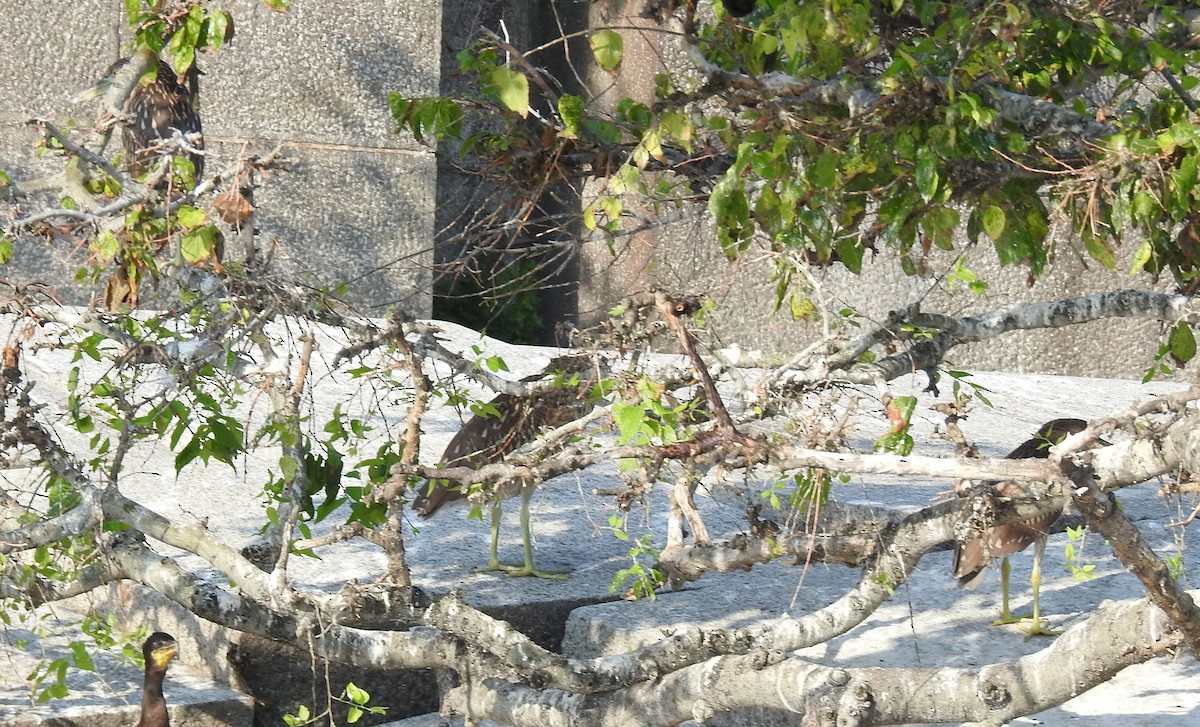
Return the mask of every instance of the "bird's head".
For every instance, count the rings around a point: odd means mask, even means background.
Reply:
[[[173,637],[163,632],[155,632],[143,643],[143,654],[147,668],[153,665],[160,669],[165,670],[178,651],[178,645]]]
[[[1068,436],[1079,433],[1087,428],[1087,422],[1081,419],[1073,418],[1058,418],[1045,423],[1039,430],[1036,436],[1050,442],[1057,444]]]
[[[1013,459],[1046,459],[1049,455],[1049,450],[1054,446],[1060,443],[1069,436],[1080,432],[1087,428],[1087,422],[1083,420],[1074,418],[1060,418],[1049,421],[1042,425],[1034,436],[1021,444],[1006,457]]]

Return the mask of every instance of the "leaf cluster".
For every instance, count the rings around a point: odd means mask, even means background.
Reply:
[[[1089,259],[1113,269],[1124,240],[1140,239],[1131,272],[1170,273],[1185,287],[1196,277],[1197,245],[1177,245],[1174,229],[1196,220],[1196,133],[1190,108],[1198,49],[1187,41],[1182,10],[1176,3],[1110,3],[1085,7],[1027,2],[975,3],[852,0],[832,4],[763,0],[758,11],[739,22],[701,23],[686,29],[709,65],[706,84],[680,72],[660,75],[654,104],[628,97],[608,106],[564,93],[534,119],[529,88],[546,85],[530,65],[513,62],[513,51],[484,43],[461,53],[463,71],[480,79],[478,99],[393,99],[393,114],[419,138],[459,137],[464,105],[484,104],[526,123],[468,136],[462,152],[485,157],[530,188],[553,166],[559,174],[594,175],[606,182],[582,212],[586,229],[615,238],[643,221],[629,209],[706,202],[721,248],[732,258],[764,247],[789,265],[842,265],[857,273],[868,251],[891,246],[908,274],[928,274],[931,252],[987,242],[1002,265],[1024,265],[1032,280],[1043,273],[1062,241],[1053,232],[1065,225]],[[624,49],[619,32],[600,27],[587,35],[598,70],[619,72]],[[514,166],[518,148],[558,162]],[[565,169],[564,152],[592,162]]]

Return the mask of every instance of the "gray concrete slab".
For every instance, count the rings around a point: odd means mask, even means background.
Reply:
[[[575,568],[568,582],[515,579],[472,572],[486,558],[487,525],[467,520],[463,510],[445,512],[430,521],[417,521],[407,545],[415,583],[436,594],[460,588],[470,603],[512,620],[522,629],[586,602],[612,598],[608,588],[617,570],[629,564],[629,543],[613,536],[608,517],[617,511],[611,498],[593,493],[620,486],[616,468],[598,467],[546,483],[532,501],[537,557],[541,566]],[[617,602],[577,609],[567,625],[567,653],[582,657],[621,650],[657,637],[663,628],[682,619],[725,625],[744,625],[785,612],[800,613],[826,604],[852,583],[856,574],[838,566],[812,565],[808,571],[774,564],[751,572],[715,575],[651,602]],[[949,574],[949,554],[929,555],[911,581],[862,628],[809,654],[850,664],[894,663],[973,665],[1039,648],[1008,629],[987,628],[998,598],[994,579],[974,592],[957,591]],[[267,447],[229,467],[214,463],[175,474],[172,454],[163,443],[148,443],[129,455],[121,491],[180,523],[206,519],[210,530],[238,546],[253,540],[262,521],[261,485],[268,469],[277,468],[278,451]],[[987,454],[1001,455],[1031,434],[1042,421],[1059,416],[1092,417],[1117,411],[1135,399],[1180,388],[1171,384],[978,372],[974,377],[995,406],[976,405],[962,427]],[[319,357],[312,374],[319,383],[312,402],[319,415],[338,405],[358,407],[375,431],[360,447],[361,458],[395,432],[405,412],[400,390],[378,380],[352,381],[329,373],[326,363],[338,349],[340,333],[325,330],[318,341]],[[1096,566],[1097,578],[1077,585],[1062,568],[1063,535],[1055,537],[1049,546],[1044,605],[1054,625],[1070,625],[1103,598],[1133,597],[1140,593],[1131,576],[1122,573],[1097,537],[1088,538],[1084,556]],[[1125,676],[1104,688],[1117,707],[1196,715],[1200,689],[1156,690],[1167,679],[1195,679],[1194,665],[1154,663],[1131,685]],[[383,557],[374,547],[353,541],[328,550],[320,560],[294,559],[292,576],[300,586],[335,589],[351,577],[367,582],[381,573]],[[834,490],[837,500],[918,507],[952,487],[949,482],[857,477]],[[542,368],[552,351],[510,346],[450,324],[439,324],[451,345],[465,350],[475,344],[506,359],[514,379]],[[754,488],[757,481],[729,478],[723,482],[707,479],[698,503],[715,536],[736,533],[742,513],[728,487]],[[1174,547],[1174,533],[1161,525],[1179,515],[1155,497],[1153,484],[1122,495],[1127,511],[1142,522],[1156,547]],[[189,635],[186,614],[164,615],[164,605],[144,605],[122,586],[94,595],[94,602],[119,611],[128,623],[144,616],[171,625],[187,638],[210,640],[201,629]],[[931,436],[940,416],[927,408],[934,400],[920,393],[927,383],[922,375],[893,382],[893,393],[921,395],[914,423],[918,454],[948,454],[951,445]],[[69,357],[41,350],[25,358],[38,398],[61,401]],[[434,462],[459,425],[458,414],[443,407],[432,410],[426,420],[423,461]],[[660,487],[632,511],[627,527],[631,535],[654,534],[662,545],[664,489]],[[877,405],[863,404],[852,446],[864,451],[885,426]],[[501,556],[511,560],[520,556],[515,502],[504,515]],[[1016,559],[1014,583],[1018,608],[1028,604],[1028,559]],[[1102,707],[1087,705],[1094,696],[1085,695],[1058,713],[1063,721]],[[265,403],[257,403],[232,413],[248,422],[249,432],[263,420]],[[226,649],[216,647],[196,664],[217,674]],[[182,564],[204,574],[209,568],[196,557],[183,557]],[[82,444],[79,436],[64,428],[60,436],[73,447]],[[17,469],[0,472],[10,483],[24,476]],[[85,376],[98,374],[104,366],[85,362]],[[942,400],[953,394],[949,384],[942,385]],[[1190,563],[1189,577],[1198,583],[1200,575]],[[863,402],[871,401],[870,392],[858,392]],[[164,378],[146,386],[172,383]]]
[[[800,656],[840,666],[974,666],[1021,657],[1045,647],[1045,640],[1026,641],[1014,626],[989,627],[999,605],[998,577],[991,573],[977,591],[958,590],[952,577],[950,552],[930,553],[894,598],[853,631],[828,643],[799,652]],[[614,602],[575,609],[567,624],[563,653],[579,658],[621,653],[656,640],[677,624],[696,623],[722,628],[744,627],[784,614],[803,615],[831,603],[856,581],[859,573],[843,567],[814,563],[806,569],[773,564],[748,573],[734,572],[708,577],[650,602]],[[962,427],[987,455],[1000,456],[1029,436],[1042,421],[1061,416],[1093,417],[1117,410],[1140,396],[1172,390],[1175,385],[1051,376],[980,373],[971,378],[984,387],[995,408],[977,406]],[[1177,661],[1157,660],[1123,671],[1117,678],[1050,711],[1015,723],[1054,725],[1082,724],[1122,727],[1133,725],[1192,725],[1200,714],[1200,664],[1185,657]],[[1081,621],[1104,600],[1142,597],[1144,593],[1136,577],[1124,572],[1101,537],[1088,534],[1080,546],[1083,563],[1095,566],[1094,578],[1076,582],[1063,557],[1067,536],[1062,533],[1050,537],[1043,568],[1042,607],[1053,627],[1064,628]],[[1157,496],[1157,485],[1150,483],[1120,493],[1125,513],[1137,522],[1153,547],[1165,556],[1184,549],[1187,583],[1200,584],[1200,566],[1178,540],[1187,534],[1166,524],[1187,515],[1195,502],[1168,502]],[[857,475],[850,483],[834,487],[834,499],[892,507],[918,507],[948,489],[949,483]],[[927,409],[924,396],[913,420],[918,453],[950,453],[950,444],[929,437],[940,416]],[[1030,602],[1029,570],[1031,554],[1013,556],[1013,608],[1027,613]],[[780,725],[793,723],[790,715],[758,713],[714,721],[722,725]],[[917,394],[925,383],[924,375],[895,383],[894,392]],[[868,413],[863,416],[863,432],[882,433],[883,421]],[[860,447],[869,443],[869,436],[854,443]],[[943,401],[951,394],[943,385]]]

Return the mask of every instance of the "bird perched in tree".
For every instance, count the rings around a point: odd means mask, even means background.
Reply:
[[[202,123],[198,112],[199,71],[194,62],[181,78],[167,61],[156,59],[154,76],[141,78],[131,91],[125,103],[124,110],[127,117],[122,136],[127,168],[134,175],[142,174],[161,153],[172,148],[163,142],[173,139],[185,145],[187,157],[195,167],[195,179],[200,180],[204,168]],[[130,62],[127,58],[116,61],[97,84],[78,96],[76,100],[86,100],[104,94],[113,83],[119,71]]]
[[[568,355],[554,358],[545,372],[521,379],[526,382],[540,381],[553,374],[556,387],[530,396],[518,396],[502,393],[491,400],[487,406],[490,416],[477,414],[467,421],[447,446],[441,459],[445,467],[465,466],[477,468],[502,460],[505,456],[535,439],[543,431],[559,427],[588,413],[596,404],[590,394],[591,383],[581,376],[591,365],[590,356]],[[492,501],[491,540],[488,565],[477,570],[481,572],[503,570],[513,577],[528,576],[560,579],[564,571],[545,571],[534,568],[529,523],[529,502],[536,483],[522,481],[506,483],[498,492],[488,493]],[[523,565],[500,564],[497,554],[501,501],[519,494],[521,498],[521,521],[524,555]],[[423,518],[431,517],[446,504],[466,500],[466,486],[451,486],[445,481],[432,480],[420,489],[411,506]]]
[[[1039,598],[1041,563],[1049,530],[1061,515],[1058,510],[1033,519],[1008,523],[987,529],[977,538],[958,545],[954,552],[953,571],[960,588],[973,588],[979,584],[990,560],[1002,556],[1001,573],[1002,605],[1000,617],[992,625],[1009,624],[1024,620],[1013,616],[1009,609],[1008,590],[1010,570],[1008,556],[1020,552],[1032,544],[1036,545],[1031,580],[1033,599],[1033,611],[1030,625],[1025,631],[1031,635],[1052,635],[1056,633],[1043,628],[1040,621]],[[1044,424],[1033,437],[1025,441],[1006,456],[1011,459],[1047,458],[1051,447],[1060,443],[1068,436],[1084,430],[1088,423],[1079,419],[1065,418],[1050,421]]]
[[[163,682],[169,664],[177,652],[177,643],[173,637],[163,632],[154,632],[144,643],[142,648],[145,665],[145,673],[141,704],[141,715],[137,727],[168,727],[169,723],[167,708],[163,693]]]

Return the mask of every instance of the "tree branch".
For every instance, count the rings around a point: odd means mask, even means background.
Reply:
[[[1010,663],[993,664],[978,668],[874,668],[823,666],[796,657],[766,665],[757,656],[727,656],[705,661],[612,693],[584,697],[552,689],[533,688],[497,679],[482,680],[454,690],[446,700],[446,709],[457,714],[485,714],[516,727],[547,727],[565,724],[585,724],[597,727],[662,727],[691,719],[704,721],[738,709],[763,708],[793,712],[804,725],[881,725],[943,721],[969,721],[998,726],[1018,717],[1053,707],[1105,681],[1124,668],[1170,652],[1179,645],[1179,633],[1162,612],[1141,600],[1103,604],[1088,620],[1071,628],[1043,650]]]
[[[1120,511],[1111,495],[1101,491],[1094,479],[1091,466],[1066,463],[1065,469],[1075,488],[1072,494],[1073,503],[1086,519],[1090,528],[1101,534],[1112,547],[1121,563],[1142,581],[1149,600],[1164,611],[1183,635],[1184,641],[1195,657],[1200,658],[1200,609],[1189,595],[1172,577],[1166,564],[1150,547],[1137,527]]]

